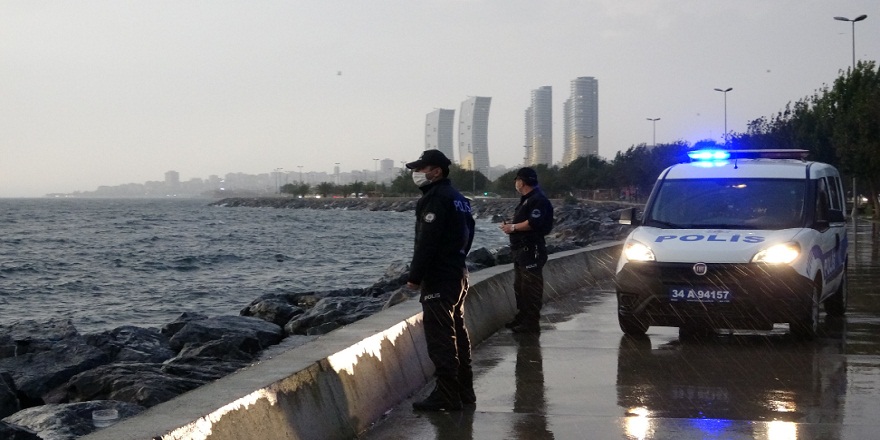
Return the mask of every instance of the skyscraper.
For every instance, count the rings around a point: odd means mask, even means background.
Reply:
[[[525,144],[528,152],[524,165],[530,166],[541,164],[552,165],[552,86],[543,86],[531,91],[531,105],[525,112]]]
[[[451,160],[454,160],[453,142],[454,116],[455,111],[451,109],[437,109],[427,114],[425,128],[425,149],[436,149],[440,151]]]
[[[462,102],[459,114],[459,162],[462,169],[477,170],[488,176],[489,163],[488,150],[488,121],[491,97],[471,97]]]
[[[579,157],[598,154],[598,81],[593,77],[580,77],[571,81],[571,96],[564,103],[564,148],[562,164],[567,165]]]

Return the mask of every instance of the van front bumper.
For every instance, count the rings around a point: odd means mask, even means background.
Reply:
[[[615,278],[618,303],[618,312],[621,317],[635,317],[645,325],[678,326],[700,325],[714,328],[749,329],[768,329],[775,323],[796,321],[812,308],[812,280],[801,275],[789,266],[751,263],[745,264],[706,264],[707,268],[705,275],[696,275],[693,263],[629,262],[622,267]]]

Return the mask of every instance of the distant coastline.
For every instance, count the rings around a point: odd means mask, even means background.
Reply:
[[[283,197],[232,197],[213,202],[209,205],[228,207],[266,207],[288,209],[337,209],[404,212],[414,210],[418,199],[414,197],[347,198],[305,198]],[[494,215],[512,215],[513,211],[520,199],[510,198],[479,198],[471,201],[472,208],[476,216],[481,218]],[[561,206],[562,200],[553,200],[554,206]]]

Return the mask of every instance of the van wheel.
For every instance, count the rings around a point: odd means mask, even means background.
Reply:
[[[812,340],[816,335],[818,329],[819,319],[819,290],[818,283],[814,283],[812,288],[811,299],[811,303],[808,310],[801,311],[801,316],[797,319],[789,323],[790,327],[790,331],[792,335],[799,339],[808,340]]]
[[[825,311],[830,316],[840,317],[845,315],[847,306],[848,294],[848,283],[846,271],[844,269],[840,285],[835,293],[825,301]]]
[[[618,312],[618,319],[619,325],[624,334],[631,336],[644,336],[650,326],[644,323],[636,317],[631,315],[622,315]]]

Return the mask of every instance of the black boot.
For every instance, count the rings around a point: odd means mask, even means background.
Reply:
[[[505,327],[509,329],[513,329],[512,328],[517,326],[522,322],[522,318],[521,313],[517,313],[513,319],[505,324]]]
[[[462,401],[459,394],[460,386],[456,377],[438,377],[435,388],[429,396],[424,400],[413,403],[413,409],[417,411],[454,411],[461,410],[462,406]]]
[[[476,397],[473,385],[473,374],[471,366],[459,369],[458,379],[460,386],[460,391],[459,393],[462,404],[467,405],[474,404],[476,401]]]

